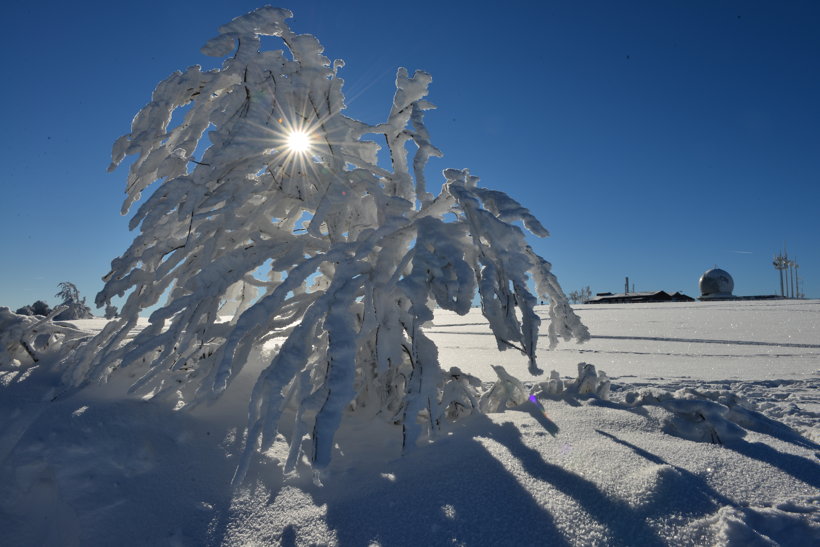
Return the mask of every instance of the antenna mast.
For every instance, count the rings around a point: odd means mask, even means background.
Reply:
[[[780,293],[781,297],[785,297],[786,295],[784,284],[784,279],[783,270],[785,270],[787,266],[786,267],[787,258],[782,254],[776,254],[773,260],[773,265],[775,269],[779,271],[780,277]]]

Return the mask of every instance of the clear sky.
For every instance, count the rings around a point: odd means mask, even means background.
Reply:
[[[488,187],[507,192],[532,210],[553,235],[545,240],[532,239],[535,249],[552,263],[566,292],[589,285],[593,292],[622,291],[626,275],[638,290],[679,290],[697,297],[699,275],[715,264],[733,274],[736,295],[779,293],[779,278],[770,261],[785,244],[800,264],[801,287],[809,297],[820,297],[820,2],[605,1],[406,2],[336,1],[293,1],[279,4],[294,11],[293,30],[317,35],[330,59],[342,58],[349,116],[373,123],[387,119],[397,66],[433,74],[430,100],[439,107],[426,116],[433,141],[446,155],[430,161],[431,168],[468,167]],[[244,1],[16,2],[3,10],[0,157],[0,305],[16,308],[42,298],[54,306],[58,282],[73,281],[90,302],[102,287],[101,278],[134,237],[120,213],[126,170],[107,173],[112,141],[129,130],[130,119],[149,99],[155,85],[175,70],[194,64],[216,65],[198,51],[219,25],[262,4]]]

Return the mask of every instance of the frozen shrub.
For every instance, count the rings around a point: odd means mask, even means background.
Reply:
[[[10,367],[12,370],[20,367],[33,365],[45,357],[58,355],[61,350],[65,351],[71,349],[81,340],[87,337],[86,333],[63,325],[56,325],[51,321],[52,317],[61,311],[59,307],[46,317],[36,317],[12,313],[8,308],[0,307],[0,368]]]
[[[46,316],[50,314],[52,310],[46,303],[41,300],[39,300],[30,305],[34,315]]]
[[[19,315],[24,315],[28,316],[35,315],[33,309],[31,305],[28,305],[17,309],[15,313]]]
[[[31,305],[27,305],[19,309],[14,313],[21,315],[37,315],[46,316],[51,313],[51,309],[46,303],[41,300],[38,300]]]

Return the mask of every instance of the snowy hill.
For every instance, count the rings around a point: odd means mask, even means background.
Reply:
[[[281,476],[288,446],[278,443],[253,463],[244,485],[232,491],[229,484],[242,448],[249,390],[265,359],[257,354],[223,396],[212,405],[185,409],[181,402],[146,400],[124,394],[136,370],[114,374],[108,384],[65,391],[53,362],[0,371],[0,545],[371,545],[820,545],[820,301],[766,301],[576,307],[593,338],[583,345],[561,344],[555,351],[539,350],[539,365],[558,372],[567,391],[550,394],[543,384],[549,377],[529,377],[526,358],[512,351],[500,353],[478,309],[465,316],[441,311],[426,332],[438,343],[441,363],[482,379],[487,389],[497,377],[490,365],[501,365],[540,396],[502,413],[473,416],[449,426],[434,443],[425,443],[401,457],[401,432],[378,420],[349,422],[338,432],[336,453],[320,484],[305,464],[294,476]],[[610,376],[609,400],[572,392],[578,362],[589,362]],[[100,320],[69,322],[87,333],[101,329]]]

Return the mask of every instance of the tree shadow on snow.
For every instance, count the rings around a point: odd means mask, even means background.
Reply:
[[[492,422],[488,429],[488,436],[506,447],[522,466],[526,472],[534,478],[544,482],[574,500],[598,522],[606,525],[609,530],[608,545],[664,545],[665,543],[647,523],[643,514],[635,511],[625,502],[609,495],[593,482],[559,465],[547,462],[538,451],[526,445],[518,428],[513,423],[496,424]]]
[[[619,498],[585,477],[548,460],[528,443],[518,426],[510,422],[498,423],[486,416],[476,415],[453,426],[453,432],[392,461],[381,462],[378,454],[359,461],[356,456],[341,456],[331,464],[329,475],[320,488],[310,481],[310,470],[303,466],[301,475],[283,479],[277,466],[258,470],[268,477],[263,480],[267,506],[272,507],[290,494],[286,489],[299,489],[314,516],[288,514],[277,517],[275,529],[268,527],[260,537],[286,545],[296,545],[317,537],[311,533],[320,518],[322,528],[332,533],[339,545],[361,545],[376,542],[381,545],[567,545],[585,541],[582,522],[574,525],[571,506],[578,506],[605,528],[607,545],[663,545],[667,542],[648,523],[682,515],[697,519],[713,514],[723,506],[733,506],[755,519],[757,514],[736,504],[710,486],[706,480],[606,431],[595,431],[657,466],[652,486],[635,505]],[[726,448],[772,465],[813,486],[819,485],[817,464],[798,456],[781,453],[766,445],[739,440]],[[558,434],[558,427],[532,405],[526,404],[508,411],[528,413],[550,435]],[[212,523],[212,544],[224,543],[227,525],[236,526],[230,510]],[[492,443],[507,450],[510,457],[493,454]],[[597,403],[632,412],[636,410],[611,403]],[[563,495],[573,502],[566,509]],[[563,494],[556,498],[551,488]]]
[[[659,477],[658,483],[652,492],[651,498],[657,500],[654,504],[651,500],[639,510],[647,517],[675,513],[695,515],[705,515],[713,512],[721,506],[733,504],[730,499],[724,496],[712,488],[705,479],[683,468],[670,464],[660,457],[627,441],[621,439],[610,433],[597,429],[597,433],[620,445],[627,447],[640,457],[658,465],[667,466],[673,472]]]
[[[212,510],[230,502],[229,476],[224,450],[212,441],[220,432],[182,412],[176,412],[146,401],[96,399],[76,390],[62,398],[49,400],[29,419],[0,463],[0,520],[4,545],[53,544],[69,545],[206,543],[212,518]]]
[[[538,503],[510,472],[475,439],[465,438],[470,433],[463,429],[454,435],[439,439],[431,446],[422,447],[376,471],[351,473],[343,477],[335,476],[328,480],[325,487],[312,492],[316,504],[327,504],[327,525],[336,531],[340,545],[364,545],[374,541],[384,546],[461,544],[470,545],[570,545],[555,524],[553,516]],[[488,431],[496,426],[485,419]]]
[[[820,449],[820,445],[803,436],[797,431],[785,424],[770,418],[757,411],[737,406],[731,409],[731,419],[736,423],[745,429],[770,436],[791,444],[804,448],[815,450]]]
[[[665,545],[663,541],[647,523],[645,511],[635,511],[625,502],[609,495],[593,482],[558,465],[547,462],[538,451],[526,445],[517,426],[511,423],[498,424],[484,416],[478,416],[456,434],[436,441],[434,446],[423,448],[385,467],[384,485],[376,490],[349,492],[349,498],[341,504],[337,493],[356,484],[372,484],[372,478],[351,477],[330,487],[313,492],[315,503],[327,503],[327,525],[336,530],[340,545],[358,545],[373,541],[383,545],[436,545],[452,543],[470,545],[566,545],[584,540],[583,536],[567,538],[556,525],[554,515],[538,501],[482,442],[489,439],[505,447],[532,480],[539,481],[572,499],[594,519],[608,527],[608,545]],[[714,510],[714,503],[703,503],[703,512]]]
[[[661,480],[653,492],[659,503],[652,503],[643,507],[642,511],[647,518],[662,514],[683,513],[705,515],[725,506],[734,507],[744,514],[748,525],[782,545],[815,544],[818,534],[814,528],[798,514],[786,516],[771,516],[740,505],[713,489],[705,479],[682,468],[669,464],[659,456],[606,432],[597,429],[596,432],[618,444],[628,448],[638,455],[655,464],[669,466],[675,473],[667,473],[667,477],[676,477],[676,480]],[[742,440],[739,452],[750,457],[755,457],[750,454],[764,447],[776,453],[778,459],[787,456],[759,443],[749,443]],[[817,465],[812,463],[816,480]],[[797,462],[791,462],[785,467],[793,467]],[[768,462],[780,468],[784,467],[774,462]],[[794,468],[790,474],[796,477]],[[756,457],[763,461],[769,461],[764,458]],[[784,523],[784,518],[789,520],[788,524]]]
[[[817,462],[801,456],[782,452],[762,442],[749,442],[742,439],[738,439],[726,445],[726,448],[733,450],[744,456],[757,460],[770,465],[815,488],[820,489],[820,466]]]
[[[763,442],[752,442],[739,438],[717,439],[724,448],[733,450],[745,456],[768,464],[815,488],[820,488],[820,463],[805,457],[780,451]],[[747,409],[737,405],[730,408],[724,419],[746,430],[766,435],[792,445],[812,450],[820,449],[820,445],[806,438],[787,425],[772,419],[757,411]],[[615,402],[591,398],[587,404],[618,410],[626,410],[647,416],[644,406],[626,406]]]

